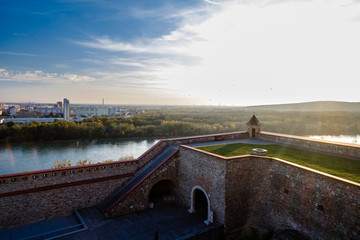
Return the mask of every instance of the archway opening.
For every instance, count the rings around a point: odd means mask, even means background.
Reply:
[[[205,220],[209,219],[208,218],[208,201],[206,196],[204,192],[198,189],[195,189],[194,192],[194,209],[196,214],[201,218]]]
[[[158,182],[151,188],[149,195],[149,203],[154,205],[152,206],[157,206],[172,202],[175,200],[175,184],[170,180],[162,180]]]

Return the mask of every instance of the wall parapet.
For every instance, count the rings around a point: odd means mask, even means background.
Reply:
[[[5,175],[0,176],[0,197],[6,194],[13,192],[25,191],[30,189],[41,188],[52,186],[61,186],[61,184],[74,182],[89,181],[95,181],[95,179],[102,181],[108,178],[118,178],[124,175],[133,175],[137,168],[138,163],[137,160],[131,160],[127,161],[121,161],[109,163],[85,165],[72,167],[51,169],[13,174]]]
[[[171,138],[167,140],[173,143],[179,142],[182,144],[186,144],[204,142],[215,141],[230,140],[234,139],[247,138],[249,137],[249,133],[246,131],[241,131],[237,132],[223,133],[218,134],[214,134],[195,136],[172,138]]]
[[[137,158],[138,162],[138,168],[137,170],[142,168],[143,167],[151,160],[156,156],[161,153],[163,149],[167,146],[168,143],[166,139],[162,139],[155,144],[155,145],[150,148],[140,156]]]
[[[255,155],[244,155],[228,157],[223,156],[212,153],[185,145],[181,145],[182,148],[186,148],[209,156],[227,161],[246,160],[254,161],[259,160],[268,160],[272,161],[273,160],[293,167],[301,169],[305,171],[311,172],[315,174],[324,176],[324,177],[333,179],[336,181],[340,181],[345,183],[354,185],[360,188],[360,183],[359,183],[342,178],[332,175],[313,169],[294,163],[284,160],[278,158],[261,156]]]
[[[24,172],[4,175],[0,175],[0,194],[20,191],[31,188],[40,188],[45,186],[61,184],[65,182],[77,182],[97,178],[104,178],[114,176],[118,176],[122,174],[133,174],[144,166],[164,149],[167,145],[179,142],[183,144],[190,143],[212,141],[219,141],[223,140],[248,137],[248,133],[243,131],[244,132],[236,132],[220,134],[215,134],[167,139],[163,139],[150,148],[139,157],[137,159],[117,161],[108,163],[102,163],[77,166],[62,168],[58,168],[35,171]]]
[[[263,140],[267,141],[295,147],[302,148],[315,151],[322,152],[347,158],[358,160],[360,160],[360,145],[344,143],[328,141],[313,139],[307,137],[303,137],[291,135],[274,133],[268,132],[262,132],[256,135],[257,138]]]

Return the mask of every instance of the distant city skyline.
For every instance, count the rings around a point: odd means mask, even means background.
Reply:
[[[80,0],[18,1],[0,2],[0,102],[57,102],[65,96],[73,103],[86,104],[101,104],[103,98],[107,104],[189,105],[218,105],[241,106],[319,101],[337,101],[360,102],[359,87],[360,72],[358,67],[360,60],[360,2],[355,0],[313,0],[305,1],[287,0],[189,1],[162,0],[158,1],[144,1]]]

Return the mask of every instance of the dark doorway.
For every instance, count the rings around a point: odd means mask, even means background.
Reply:
[[[254,139],[255,135],[255,131],[256,133],[255,129],[252,129],[252,136]]]
[[[155,184],[150,191],[149,196],[149,202],[152,203],[156,206],[167,203],[172,202],[175,200],[175,184],[170,180],[162,180]]]
[[[207,220],[208,216],[208,202],[204,192],[198,189],[197,188],[194,192],[194,209],[196,214],[201,218],[205,220]]]

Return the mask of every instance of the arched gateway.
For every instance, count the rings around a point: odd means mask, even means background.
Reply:
[[[191,203],[189,211],[191,213],[197,213],[206,220],[204,222],[205,224],[209,224],[213,221],[212,217],[213,219],[212,213],[210,209],[210,201],[208,195],[204,189],[201,186],[197,185],[192,188],[191,195]]]
[[[175,185],[173,181],[168,179],[164,179],[156,183],[151,189],[149,193],[148,200],[151,203],[155,205],[159,205],[168,203],[174,200],[175,198]]]

